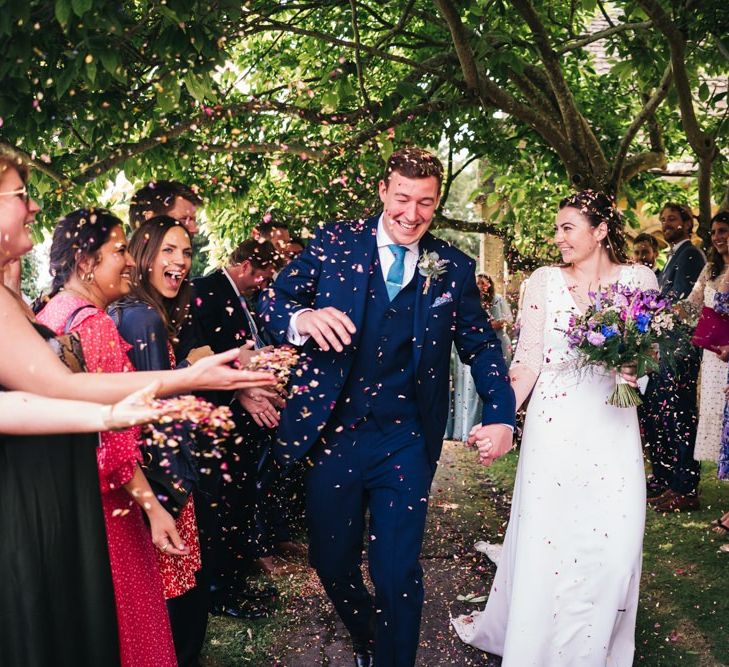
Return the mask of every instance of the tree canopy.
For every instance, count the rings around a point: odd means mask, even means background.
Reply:
[[[248,0],[136,0],[122,3],[105,0],[0,0],[0,148],[35,166],[33,181],[51,214],[97,199],[107,183],[121,168],[132,182],[173,177],[198,186],[209,203],[210,233],[217,239],[236,239],[271,208],[302,228],[340,215],[360,216],[376,207],[374,184],[390,151],[407,142],[441,149],[449,171],[437,224],[463,230],[488,230],[504,236],[519,253],[541,255],[558,199],[572,188],[592,187],[612,191],[632,205],[640,199],[654,205],[677,195],[699,207],[704,234],[713,201],[727,199],[726,81],[729,58],[729,7],[724,0],[541,1],[537,0]],[[483,184],[474,195],[483,197],[491,216],[483,223],[452,218],[447,197],[460,167],[481,159]],[[696,186],[686,191],[662,176],[671,162],[689,163]]]

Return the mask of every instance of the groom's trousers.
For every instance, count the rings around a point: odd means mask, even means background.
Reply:
[[[375,666],[380,667],[411,667],[415,664],[423,599],[422,569],[419,563],[432,473],[423,438],[416,423],[401,424],[382,429],[371,419],[364,419],[352,428],[330,423],[311,457],[313,465],[307,472],[306,483],[307,516],[310,535],[310,562],[317,572],[327,593],[356,645],[366,645],[375,635]],[[361,572],[363,538],[367,541],[369,570],[375,589],[374,601],[365,587]],[[365,535],[365,514],[369,509],[369,524]]]

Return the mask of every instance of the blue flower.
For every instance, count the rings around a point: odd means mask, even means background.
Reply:
[[[651,316],[647,314],[639,314],[636,318],[636,327],[640,333],[645,333],[648,331],[650,324],[651,320]]]
[[[602,335],[607,339],[613,337],[619,333],[615,327],[611,326],[601,325],[601,331]]]

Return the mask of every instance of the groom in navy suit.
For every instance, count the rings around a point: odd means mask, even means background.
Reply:
[[[309,385],[309,392],[293,394],[281,416],[276,454],[281,463],[307,460],[306,489],[311,561],[336,609],[352,636],[356,666],[411,667],[415,663],[423,598],[422,570],[419,563],[429,490],[440,455],[449,402],[449,357],[453,341],[463,361],[469,364],[483,405],[482,425],[475,427],[470,440],[489,440],[491,460],[511,447],[515,405],[499,343],[479,302],[473,259],[428,233],[439,199],[443,170],[438,158],[425,151],[410,147],[392,154],[379,188],[383,214],[366,220],[330,223],[321,227],[303,254],[287,266],[262,300],[261,311],[265,326],[277,340],[303,346],[310,359],[293,384]],[[375,588],[374,600],[362,582],[361,563],[366,511],[370,511],[366,535],[369,569]]]

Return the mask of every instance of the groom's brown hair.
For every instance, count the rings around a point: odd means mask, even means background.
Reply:
[[[415,147],[407,147],[393,152],[388,160],[383,178],[385,184],[389,186],[389,181],[393,172],[397,172],[407,178],[426,178],[432,176],[437,178],[439,190],[443,179],[443,166],[439,159],[433,154],[425,150]]]

